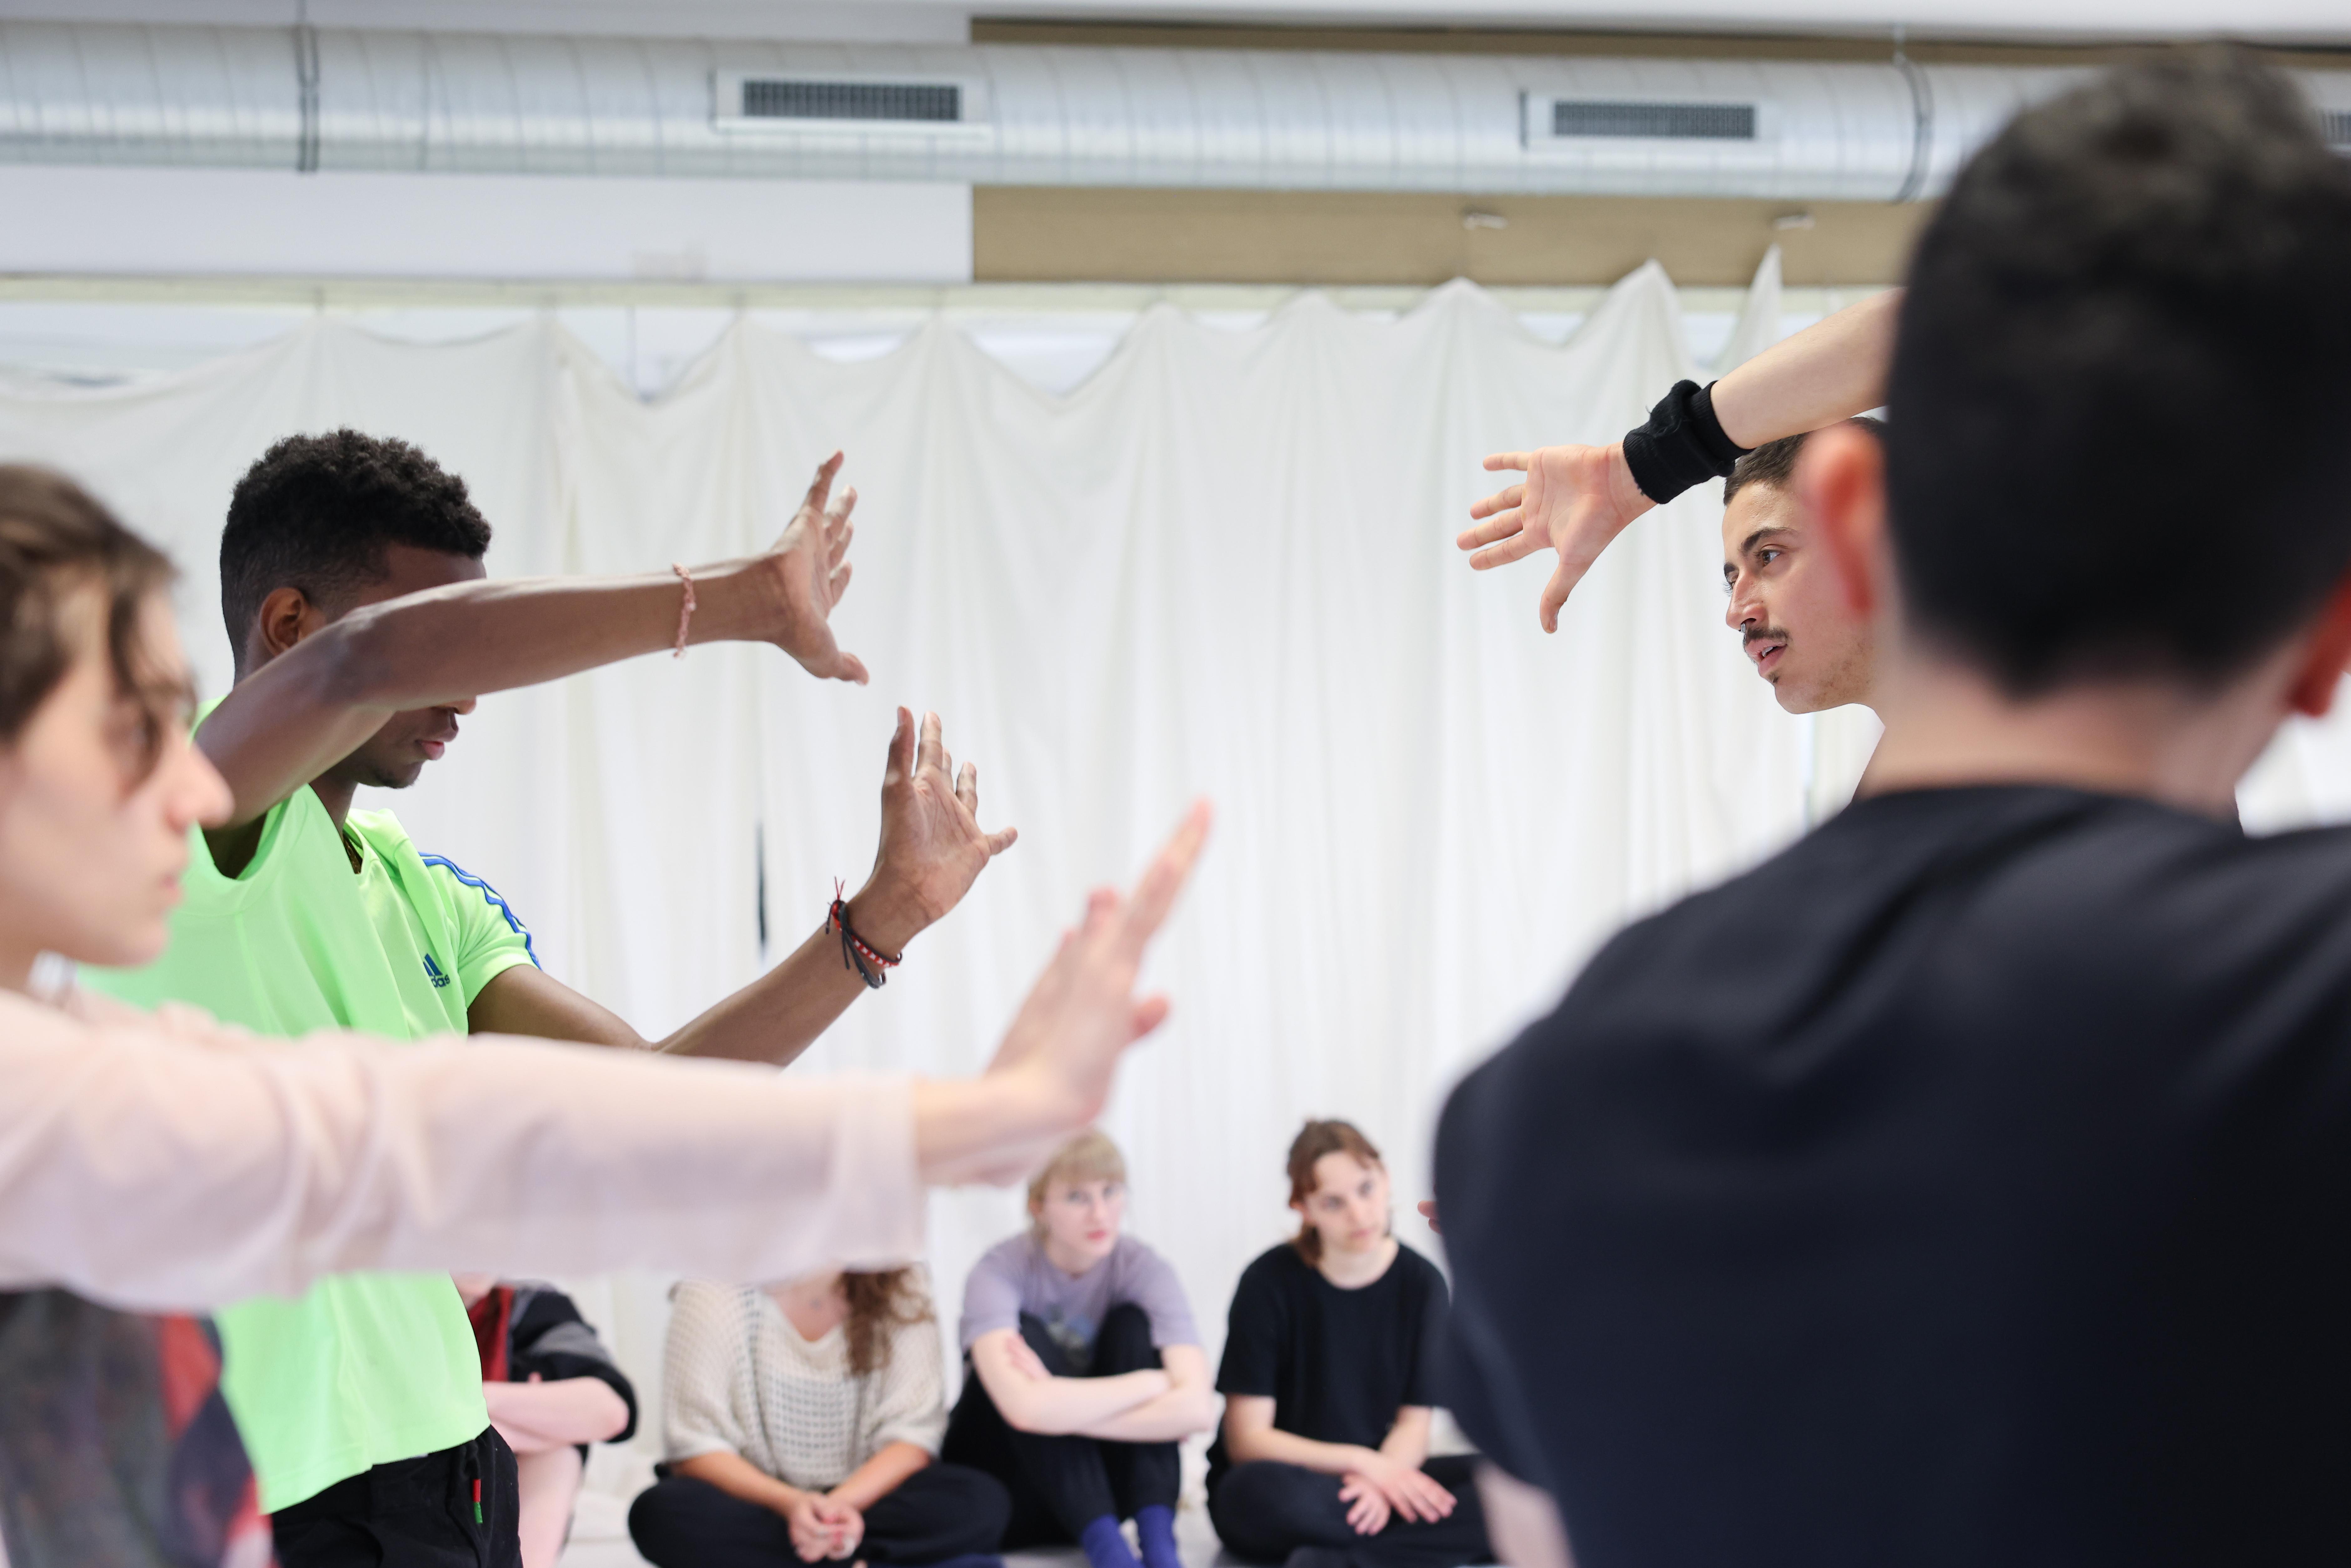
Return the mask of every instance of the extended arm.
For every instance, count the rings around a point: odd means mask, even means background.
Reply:
[[[526,1383],[486,1382],[483,1390],[490,1418],[517,1455],[609,1440],[628,1427],[629,1406],[607,1383],[590,1375],[548,1381],[534,1377]]]
[[[868,988],[856,970],[843,961],[839,934],[820,928],[768,973],[658,1042],[646,1041],[625,1020],[531,966],[517,966],[493,977],[467,1009],[473,1032],[513,1034],[788,1065]],[[870,879],[850,903],[850,924],[861,937],[893,954],[958,903],[991,858],[1016,841],[1016,829],[986,832],[978,826],[977,769],[967,762],[957,779],[935,714],[925,716],[917,746],[913,716],[901,707],[884,769],[880,845]]]
[[[1458,548],[1473,551],[1472,569],[1488,570],[1549,547],[1558,552],[1558,564],[1542,594],[1539,612],[1545,631],[1556,631],[1558,611],[1600,554],[1633,520],[1656,504],[1635,483],[1621,441],[1604,447],[1569,444],[1489,455],[1483,465],[1488,471],[1523,470],[1526,478],[1474,504],[1469,514],[1480,523],[1458,536]],[[1732,370],[1712,386],[1710,400],[1726,435],[1745,448],[1811,431],[1882,404],[1903,291],[1885,291],[1837,312]]]
[[[1137,1409],[1168,1393],[1173,1382],[1165,1370],[1141,1370],[1111,1376],[1084,1378],[1058,1377],[1046,1375],[1014,1330],[1003,1329],[982,1334],[970,1347],[974,1369],[1006,1423],[1019,1431],[1056,1436],[1088,1432],[1114,1416]]]
[[[720,1279],[792,1279],[823,1267],[891,1267],[922,1254],[923,1186],[1017,1179],[1059,1141],[1099,1114],[1123,1050],[1165,1018],[1165,999],[1134,995],[1144,952],[1187,877],[1208,828],[1206,806],[1196,807],[1127,898],[1101,890],[1028,997],[985,1075],[962,1082],[793,1081],[761,1067],[590,1053],[497,1037],[391,1045],[344,1034],[267,1042],[177,1013],[169,1023],[99,1003],[79,1017],[9,994],[0,1003],[0,1289],[52,1283],[131,1310],[193,1311],[262,1294],[296,1295],[328,1272],[374,1268],[559,1277],[645,1266]]]
[[[245,829],[349,754],[396,712],[467,700],[489,692],[536,685],[673,645],[684,590],[676,576],[665,573],[606,579],[551,579],[462,583],[369,606],[328,623],[290,588],[275,591],[262,615],[266,628],[277,610],[287,615],[286,650],[242,680],[204,723],[197,740],[232,789],[235,802],[229,821],[207,832],[233,872],[253,851]],[[831,511],[825,506],[840,455],[822,465],[802,507],[773,550],[757,558],[695,569],[695,609],[688,642],[751,641],[775,643],[820,676],[864,681],[862,664],[838,650],[826,618],[848,582],[852,490]]]

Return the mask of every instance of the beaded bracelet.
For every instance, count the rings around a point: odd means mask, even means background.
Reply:
[[[893,956],[882,953],[857,935],[850,925],[846,901],[842,895],[842,884],[836,880],[836,895],[830,907],[825,930],[838,930],[841,936],[844,967],[854,969],[870,988],[881,988],[886,982],[886,972],[903,963],[904,953]]]

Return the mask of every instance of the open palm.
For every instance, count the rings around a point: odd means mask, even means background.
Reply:
[[[958,778],[944,744],[941,722],[935,712],[924,716],[918,746],[911,713],[900,707],[883,786],[882,831],[874,873],[876,884],[888,884],[894,900],[905,905],[916,930],[937,921],[960,902],[990,860],[1017,841],[1016,828],[987,832],[978,822],[977,768],[967,761]]]
[[[869,674],[860,660],[841,650],[828,620],[850,582],[853,569],[845,558],[854,531],[851,519],[858,496],[853,486],[846,488],[837,505],[831,503],[831,486],[844,459],[837,451],[820,465],[799,507],[768,558],[778,568],[782,600],[780,623],[772,641],[819,678],[866,683]]]
[[[1572,444],[1488,455],[1482,465],[1489,472],[1520,470],[1526,478],[1475,503],[1469,513],[1479,524],[1457,538],[1458,549],[1476,551],[1469,562],[1474,570],[1491,570],[1547,548],[1556,550],[1559,559],[1540,602],[1540,619],[1545,632],[1556,632],[1559,610],[1604,549],[1636,517],[1655,505],[1635,484],[1619,444],[1604,448]]]

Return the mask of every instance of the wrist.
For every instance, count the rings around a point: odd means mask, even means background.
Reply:
[[[849,921],[857,935],[872,946],[891,955],[903,954],[910,942],[932,923],[927,914],[912,894],[892,884],[879,871],[848,902]]]
[[[780,576],[770,559],[758,558],[690,568],[697,605],[687,632],[687,645],[732,641],[773,641],[789,608]]]

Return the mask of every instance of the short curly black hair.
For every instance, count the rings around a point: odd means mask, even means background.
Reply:
[[[280,587],[293,586],[323,607],[337,608],[387,572],[386,547],[396,544],[480,559],[490,545],[491,528],[470,500],[465,483],[408,443],[344,428],[322,434],[291,436],[274,444],[238,482],[231,500],[221,544],[219,568],[222,608],[230,642],[241,665],[246,634],[268,593]]]

